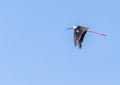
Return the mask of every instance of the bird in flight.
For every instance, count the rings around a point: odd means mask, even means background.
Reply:
[[[73,26],[65,30],[73,29],[74,31],[74,44],[75,46],[78,45],[80,49],[82,46],[82,44],[86,33],[89,32],[103,36],[107,36],[106,35],[101,33],[95,32],[92,30],[86,27],[81,26],[77,25],[79,26]]]

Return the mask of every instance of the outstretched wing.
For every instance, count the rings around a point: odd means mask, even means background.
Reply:
[[[77,43],[77,39],[75,31],[74,33],[74,44],[76,47]]]
[[[83,31],[80,39],[79,40],[79,48],[83,47],[82,46],[82,43],[84,39],[85,35],[87,32],[88,31]]]
[[[75,47],[78,43],[79,46],[79,41],[81,38],[84,31],[77,29],[74,31],[74,43]]]

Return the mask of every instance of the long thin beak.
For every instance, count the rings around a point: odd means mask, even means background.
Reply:
[[[73,28],[68,28],[65,30],[69,30]]]

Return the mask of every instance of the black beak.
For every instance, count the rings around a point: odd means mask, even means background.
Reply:
[[[73,28],[68,28],[65,30],[69,30]]]

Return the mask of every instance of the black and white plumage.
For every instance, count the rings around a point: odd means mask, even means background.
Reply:
[[[107,36],[104,34],[100,34],[102,33],[95,32],[86,27],[81,26],[77,25],[79,26],[73,26],[67,29],[73,29],[74,31],[74,44],[75,46],[78,45],[80,49],[82,46],[82,44],[85,36],[87,32],[90,32],[101,35],[102,36]]]
[[[79,46],[80,49],[82,47],[82,43],[87,32],[88,28],[86,28],[81,26],[77,26],[75,30],[74,31],[74,43],[75,47],[76,45],[80,45]]]
[[[82,44],[85,36],[88,30],[88,28],[80,26],[73,26],[70,28],[74,30],[74,44],[75,46],[78,45],[80,49],[82,46]]]

